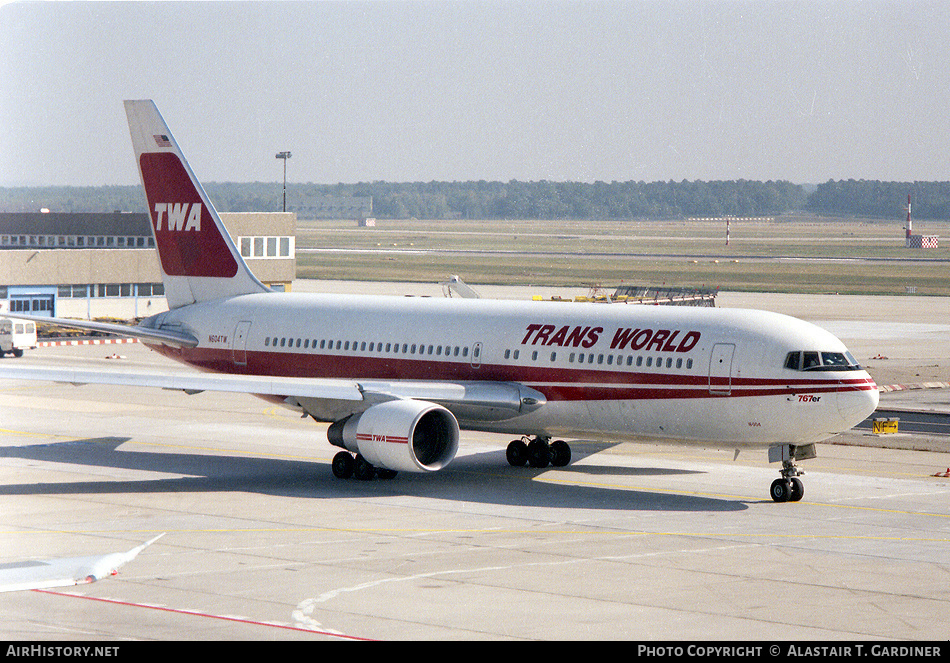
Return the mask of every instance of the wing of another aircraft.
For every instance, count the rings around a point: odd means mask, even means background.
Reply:
[[[111,575],[116,575],[118,568],[134,559],[140,552],[163,536],[162,534],[126,552],[112,553],[96,556],[65,558],[57,558],[39,561],[28,561],[0,564],[0,592],[4,592],[69,586],[94,582]]]

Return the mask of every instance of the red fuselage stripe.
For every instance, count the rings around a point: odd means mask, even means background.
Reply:
[[[462,381],[495,381],[519,383],[540,391],[551,401],[686,399],[708,398],[712,390],[718,398],[724,392],[743,397],[853,392],[877,389],[871,378],[822,378],[793,375],[781,378],[713,377],[700,371],[652,373],[637,371],[591,369],[587,368],[526,366],[521,364],[483,364],[477,367],[467,362],[380,356],[279,352],[247,351],[241,358],[247,363],[235,364],[232,350],[207,348],[171,349],[161,345],[151,347],[175,359],[207,371],[238,374],[294,377],[393,380]]]

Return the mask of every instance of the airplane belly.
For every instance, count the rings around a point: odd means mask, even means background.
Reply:
[[[536,412],[503,422],[461,422],[465,428],[520,434],[527,433],[564,437],[600,439],[610,441],[640,441],[652,439],[677,440],[687,443],[724,448],[745,447],[766,447],[777,442],[795,442],[802,436],[803,430],[791,436],[792,429],[778,431],[766,421],[760,420],[773,408],[786,403],[784,397],[771,396],[751,398],[723,398],[616,400],[598,400],[563,402],[549,402]],[[811,431],[804,431],[805,437],[812,439]]]
[[[762,429],[750,420],[749,403],[739,404],[735,398],[709,397],[690,399],[660,399],[641,401],[622,401],[617,403],[623,432],[638,437],[681,439],[697,443],[731,446],[763,443]]]
[[[787,395],[711,397],[706,398],[594,401],[586,401],[588,426],[584,433],[601,437],[620,439],[679,439],[689,442],[725,448],[738,447],[765,447],[778,443],[803,443],[823,440],[851,427],[850,423],[842,420],[840,426],[828,426],[828,410],[838,408],[835,394],[828,394],[824,403]]]

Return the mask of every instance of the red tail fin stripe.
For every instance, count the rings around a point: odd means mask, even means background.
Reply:
[[[191,179],[188,172],[174,152],[145,152],[140,157],[142,175],[156,238],[157,247],[164,272],[171,276],[232,278],[238,272],[238,265],[229,246]]]

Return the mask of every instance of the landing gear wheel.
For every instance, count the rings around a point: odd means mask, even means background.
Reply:
[[[508,462],[511,466],[520,467],[526,465],[528,458],[528,451],[526,443],[522,440],[512,440],[508,446],[506,452],[506,457]]]
[[[527,445],[528,457],[528,462],[531,467],[538,468],[543,468],[547,467],[550,461],[550,452],[548,444],[544,440],[538,439],[534,439]]]
[[[384,479],[391,479],[397,477],[398,471],[385,468],[377,468],[359,455],[354,458],[351,454],[345,451],[340,451],[333,457],[331,468],[334,476],[340,479],[355,478],[361,480],[371,480],[375,478]]]
[[[802,500],[804,493],[804,486],[799,477],[806,473],[795,464],[795,460],[803,460],[816,457],[814,445],[797,446],[792,444],[769,447],[769,462],[775,462],[781,459],[782,465],[780,472],[781,478],[775,480],[770,486],[770,495],[775,502],[796,502]]]
[[[361,455],[357,455],[354,462],[354,477],[360,480],[369,480],[373,479],[376,473],[375,467],[370,463],[364,459]]]
[[[785,502],[789,501],[792,493],[792,481],[782,478],[774,480],[769,491],[774,502]]]
[[[530,439],[526,435],[520,439],[511,441],[506,449],[506,457],[511,466],[523,466],[527,464],[534,468],[544,468],[550,465],[557,467],[564,467],[570,463],[572,455],[569,444],[561,439],[549,444],[549,438],[538,436]]]
[[[331,466],[334,476],[340,479],[347,479],[353,476],[355,462],[353,457],[345,451],[340,451],[334,457]]]
[[[789,501],[796,502],[802,499],[804,492],[804,487],[802,481],[796,477],[792,477],[789,481],[791,487],[791,491],[789,497]]]
[[[569,465],[571,458],[571,450],[569,445],[562,440],[558,440],[550,444],[550,460],[552,465],[556,467],[563,467]]]

